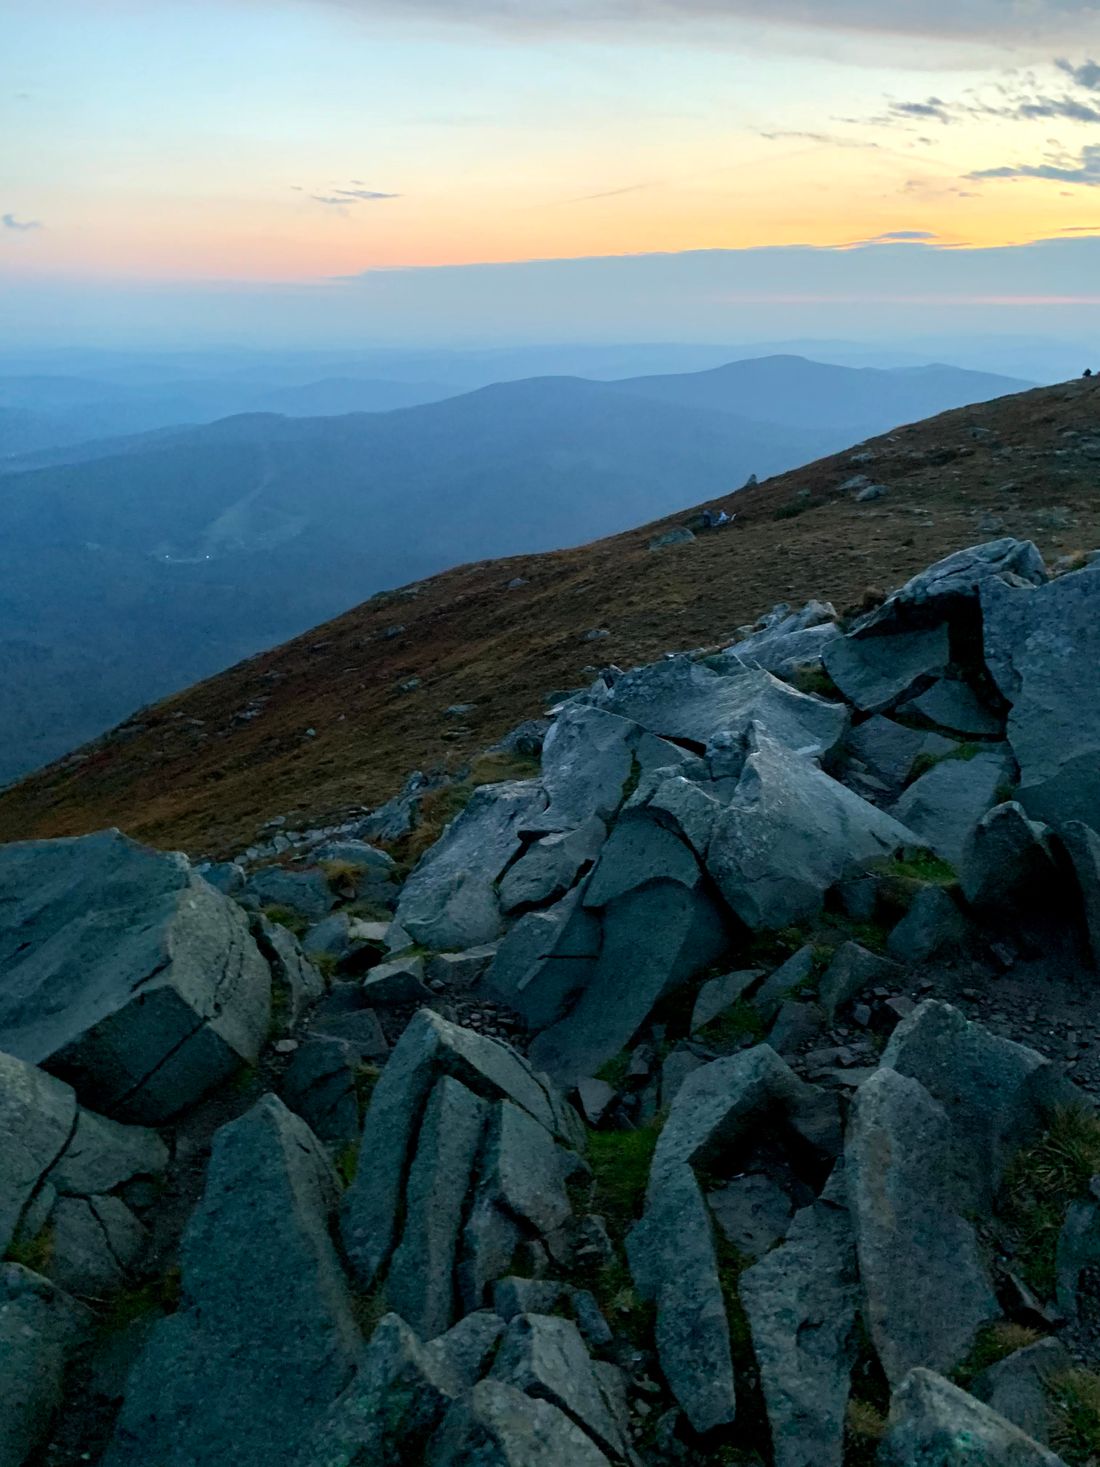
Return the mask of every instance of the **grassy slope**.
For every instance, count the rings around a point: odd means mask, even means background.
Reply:
[[[682,515],[574,550],[463,566],[419,584],[415,595],[387,595],[161,703],[135,721],[0,796],[0,841],[78,833],[113,823],[153,843],[213,854],[238,849],[274,813],[306,821],[385,799],[411,769],[458,763],[523,719],[539,713],[545,693],[583,683],[593,662],[633,665],[672,649],[719,643],[777,601],[825,597],[843,609],[873,587],[887,589],[950,550],[1005,534],[1034,538],[1048,558],[1100,545],[1100,462],[1075,448],[1072,432],[1100,435],[1100,380],[1045,389],[944,415],[872,441],[876,461],[867,471],[891,487],[888,497],[862,506],[837,491],[854,469],[849,451],[771,480],[738,496],[738,526],[656,554],[646,548],[651,536],[682,521]],[[479,706],[459,736],[447,705],[473,702]],[[255,699],[265,699],[256,718],[239,717]],[[585,632],[607,627],[610,637],[588,643]],[[419,676],[419,690],[402,694],[399,683]],[[1054,507],[1069,510],[1065,527]]]

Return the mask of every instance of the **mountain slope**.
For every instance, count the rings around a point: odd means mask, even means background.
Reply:
[[[652,537],[683,522],[683,514],[578,549],[464,566],[402,591],[379,596],[328,624],[157,706],[79,754],[0,795],[0,839],[75,833],[115,823],[147,840],[215,854],[240,848],[267,817],[288,812],[303,820],[377,802],[393,793],[409,770],[460,761],[542,707],[545,694],[584,683],[594,662],[632,664],[673,649],[720,642],[771,603],[829,596],[839,607],[860,600],[868,587],[894,584],[952,549],[1004,534],[1034,538],[1048,558],[1100,544],[1100,382],[1073,383],[946,414],[878,439],[855,454],[850,450],[741,492],[735,526],[662,551],[647,549]],[[860,504],[842,487],[855,472],[871,473],[889,487],[884,498]],[[477,707],[457,725],[446,709],[472,702]]]

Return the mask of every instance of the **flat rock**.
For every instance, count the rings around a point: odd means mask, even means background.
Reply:
[[[957,679],[941,678],[928,689],[914,698],[906,707],[905,712],[914,711],[930,722],[957,734],[980,737],[994,737],[1003,732],[1003,720],[977,697],[969,685]]]
[[[763,975],[763,969],[747,969],[728,973],[706,981],[700,989],[692,1012],[691,1029],[693,1033],[698,1032],[742,998]]]
[[[880,1467],[1067,1467],[1061,1458],[1029,1437],[994,1410],[927,1368],[915,1368],[893,1393],[888,1430],[879,1452]]]
[[[945,759],[935,765],[909,786],[890,810],[896,819],[919,836],[942,858],[957,868],[961,864],[969,841],[984,815],[1002,800],[1001,790],[1012,779],[1012,762],[1003,746],[996,746],[969,759]]]
[[[921,888],[914,896],[908,912],[889,933],[887,947],[891,958],[902,964],[915,964],[926,961],[939,953],[958,947],[968,935],[968,924],[949,893],[941,887],[929,885]]]
[[[425,1460],[426,1467],[504,1467],[609,1467],[608,1459],[581,1427],[551,1402],[530,1396],[501,1381],[490,1379],[479,1382],[467,1398],[452,1407]]]
[[[970,1384],[970,1393],[1043,1446],[1049,1446],[1050,1404],[1050,1387],[1059,1377],[1073,1368],[1072,1359],[1062,1342],[1053,1337],[1046,1337],[1017,1351],[978,1374]]]
[[[427,851],[405,882],[394,919],[413,941],[434,950],[459,950],[494,941],[503,932],[503,918],[495,884],[522,847],[521,832],[544,811],[547,797],[541,785],[531,781],[479,786],[463,811],[448,825],[438,842]]]
[[[823,660],[827,672],[848,701],[863,712],[882,713],[913,696],[942,674],[951,656],[946,626],[926,630],[863,638],[848,636],[833,641],[825,649]]]
[[[350,1297],[328,1230],[338,1182],[322,1149],[303,1122],[271,1095],[215,1135],[203,1198],[187,1226],[181,1248],[183,1299],[178,1312],[156,1323],[130,1376],[113,1438],[102,1460],[106,1467],[266,1467],[289,1456],[351,1381],[361,1346]]]
[[[956,1155],[947,1112],[918,1081],[884,1067],[856,1091],[850,1112],[845,1148],[846,1178],[864,1295],[863,1316],[887,1378],[896,1385],[918,1363],[949,1371],[965,1358],[981,1326],[1000,1313],[981,1256],[974,1228],[960,1210],[964,1202],[955,1181]]]
[[[835,1188],[817,1203],[798,1212],[783,1244],[741,1275],[739,1291],[748,1320],[770,1424],[775,1467],[841,1467],[844,1458],[845,1418],[852,1369],[858,1350],[856,1258],[849,1216]]]
[[[913,577],[882,604],[859,621],[854,629],[860,636],[871,636],[917,627],[934,626],[976,607],[986,585],[999,577],[1006,576],[1017,582],[1038,585],[1047,580],[1046,570],[1038,550],[1032,542],[1003,538],[953,553]]]
[[[4,1261],[0,1265],[0,1467],[23,1467],[36,1447],[47,1438],[54,1416],[62,1403],[65,1372],[70,1355],[91,1331],[94,1316],[53,1284],[19,1264]]]
[[[592,816],[574,830],[553,832],[530,845],[521,857],[505,874],[500,883],[499,892],[502,909],[506,914],[541,905],[561,897],[574,886],[582,871],[594,862],[606,838],[607,828],[599,816]]]
[[[862,992],[873,985],[890,985],[896,983],[901,974],[900,965],[849,940],[839,947],[818,982],[817,988],[819,1001],[829,1021],[834,1019],[838,1011],[854,1000]]]
[[[603,940],[599,918],[583,906],[584,887],[583,883],[546,910],[526,913],[517,920],[500,943],[484,975],[480,988],[509,1006],[535,1028],[544,1028],[564,1016],[591,979]]]
[[[786,1235],[794,1212],[793,1202],[787,1192],[769,1177],[759,1173],[748,1173],[735,1178],[720,1189],[708,1193],[706,1199],[716,1223],[727,1240],[744,1258],[759,1259]]]
[[[245,913],[193,873],[185,857],[150,851],[112,830],[80,838],[12,844],[0,848],[0,1049],[54,1072],[73,1085],[83,1104],[118,1119],[157,1124],[186,1107],[244,1063],[254,1063],[269,1031],[271,974],[249,933]]]
[[[1100,657],[1100,564],[1095,563],[1034,589],[1011,585],[994,578],[981,588],[986,662],[1003,696],[1011,704],[1006,733],[1021,772],[1017,797],[1030,816],[1058,828],[1100,806],[1100,699],[1091,672]]]
[[[898,850],[923,844],[917,835],[825,774],[808,759],[789,753],[758,727],[750,741],[753,747],[731,802],[719,816],[706,863],[722,895],[742,921],[754,930],[786,927],[819,911],[828,888]]]
[[[430,1000],[431,994],[424,981],[424,959],[419,955],[392,960],[376,966],[369,971],[362,985],[363,999],[368,1006],[390,1007],[411,1004],[418,1005]]]
[[[917,761],[923,754],[934,757],[951,752],[957,746],[952,740],[934,732],[911,728],[881,715],[875,715],[851,730],[845,741],[845,750],[859,760],[872,773],[898,794],[909,779]]]

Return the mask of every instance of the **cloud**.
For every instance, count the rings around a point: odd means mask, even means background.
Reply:
[[[1075,65],[1067,59],[1061,58],[1054,63],[1060,70],[1069,75],[1077,86],[1090,91],[1100,91],[1100,64],[1090,59],[1079,65]]]
[[[5,230],[19,232],[27,232],[37,230],[43,227],[38,220],[20,220],[14,213],[5,213],[0,218],[0,222]]]
[[[955,120],[949,105],[936,97],[931,97],[925,101],[895,102],[890,105],[890,112],[896,116],[907,119],[929,119],[948,124]]]
[[[316,193],[308,195],[314,202],[339,209],[362,202],[375,202],[395,199],[401,197],[400,193],[378,191],[359,186],[348,188],[337,188],[325,194]],[[299,186],[295,185],[291,187],[299,190]],[[358,180],[351,181],[357,184]]]
[[[839,148],[880,149],[880,144],[873,141],[843,137],[833,134],[808,131],[781,130],[777,131],[759,131],[758,136],[769,141],[806,141]]]
[[[852,242],[848,247],[852,249],[862,249],[894,244],[919,244],[924,245],[936,241],[939,237],[935,232],[924,230],[895,230]]]
[[[1050,161],[1028,165],[1018,164],[1001,166],[977,171],[967,176],[974,180],[1028,178],[1063,182],[1092,187],[1100,186],[1100,145],[1091,145],[1083,148],[1079,158],[1070,165]]]

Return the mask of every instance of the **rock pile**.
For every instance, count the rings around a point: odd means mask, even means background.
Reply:
[[[1100,1450],[1100,1140],[1089,1014],[1100,923],[1100,697],[1090,677],[1100,605],[1100,561],[1052,577],[1031,544],[999,540],[949,557],[853,620],[822,604],[776,608],[729,646],[601,674],[538,729],[536,775],[466,789],[453,818],[408,873],[401,860],[440,787],[417,775],[392,805],[336,830],[272,830],[235,861],[202,867],[138,847],[117,833],[0,848],[0,1323],[0,1467],[98,1460],[106,1467],[366,1467],[593,1467],[733,1462],[781,1467],[1078,1467]]]

